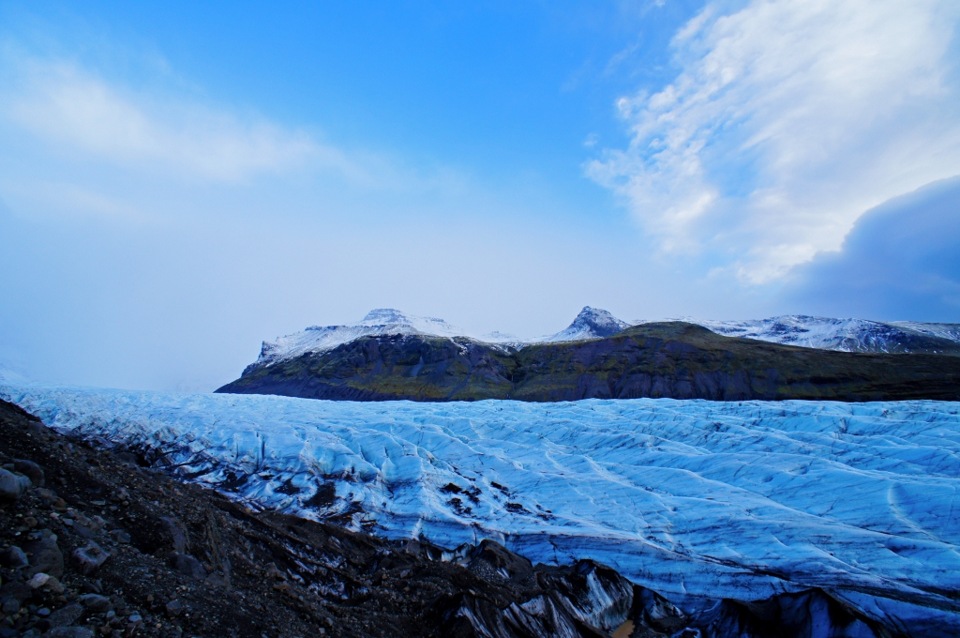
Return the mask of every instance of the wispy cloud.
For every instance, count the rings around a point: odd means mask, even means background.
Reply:
[[[722,267],[749,282],[771,281],[823,251],[837,250],[859,216],[875,205],[938,179],[960,174],[960,119],[955,38],[960,5],[946,0],[922,0],[906,5],[895,0],[850,0],[844,3],[815,0],[752,1],[736,12],[723,12],[721,3],[710,4],[675,35],[672,46],[680,71],[672,82],[654,92],[646,90],[621,98],[616,106],[631,135],[627,149],[608,149],[586,166],[587,175],[618,193],[649,232],[658,237],[664,250],[724,255]]]
[[[423,166],[383,149],[370,149],[325,140],[315,122],[304,127],[270,118],[245,105],[217,102],[182,78],[160,56],[152,55],[144,62],[134,52],[126,56],[141,61],[129,77],[110,71],[111,61],[124,56],[110,50],[106,64],[96,65],[81,57],[33,50],[9,40],[0,40],[0,141],[8,150],[8,158],[0,158],[0,190],[19,214],[36,217],[92,217],[104,220],[136,222],[204,216],[270,213],[305,218],[327,217],[334,221],[361,214],[401,216],[427,210],[434,200],[454,198],[469,186],[469,178],[455,167]]]
[[[218,109],[185,100],[174,101],[152,94],[127,90],[69,62],[58,61],[20,60],[20,82],[14,93],[7,89],[7,117],[48,143],[82,152],[109,162],[121,164],[138,163],[152,165],[206,179],[233,181],[264,172],[288,170],[315,161],[347,173],[356,170],[339,150],[319,143],[305,132],[283,128],[262,118],[238,116],[225,109]]]

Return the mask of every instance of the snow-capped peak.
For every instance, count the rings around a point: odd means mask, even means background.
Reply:
[[[447,337],[462,336],[463,332],[441,319],[408,315],[399,310],[387,308],[373,309],[358,323],[349,325],[311,326],[302,331],[263,342],[260,355],[254,366],[268,366],[281,361],[298,357],[310,353],[320,353],[365,336],[382,335],[423,335]]]
[[[458,336],[462,333],[456,328],[440,318],[410,316],[397,309],[386,308],[372,309],[357,325],[372,328],[388,327],[402,329],[401,333],[405,334],[407,330],[414,334],[425,334],[443,336]]]
[[[628,328],[629,324],[616,318],[609,312],[605,310],[585,306],[570,325],[562,331],[542,340],[546,342],[561,342],[608,337]]]

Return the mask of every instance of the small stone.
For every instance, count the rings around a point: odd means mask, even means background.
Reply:
[[[15,546],[11,546],[0,551],[0,565],[14,569],[28,566],[29,562],[25,552],[19,547]]]
[[[128,621],[132,624],[140,624],[143,620],[142,616],[139,613],[135,612],[128,617]]]
[[[42,572],[38,572],[29,579],[26,584],[32,589],[38,589],[46,584],[50,580],[51,576],[48,574]]]
[[[43,487],[45,481],[44,470],[36,463],[32,461],[23,459],[16,459],[13,463],[14,470],[19,473],[27,477],[35,487]]]
[[[183,610],[183,603],[178,599],[173,599],[167,603],[165,607],[166,611],[169,616],[174,617],[178,616]]]
[[[0,611],[7,616],[11,616],[20,610],[21,606],[18,600],[12,596],[8,598],[4,598],[0,604]]]
[[[198,559],[188,554],[174,553],[170,556],[169,563],[177,572],[189,577],[200,580],[206,578],[207,574],[205,569]]]
[[[132,541],[130,534],[123,530],[119,529],[113,530],[110,533],[116,540],[119,543],[124,544],[128,544]]]
[[[185,554],[188,544],[188,537],[186,529],[182,522],[177,519],[170,517],[162,517],[161,520],[165,527],[174,551],[179,554]]]
[[[30,486],[30,480],[25,476],[0,468],[0,500],[11,501],[17,501]]]
[[[97,569],[109,558],[110,554],[101,548],[97,543],[90,541],[85,546],[74,551],[73,558],[78,562],[80,567],[84,574],[89,574]]]
[[[50,615],[49,620],[52,627],[66,627],[71,625],[77,621],[82,615],[84,611],[83,606],[78,603],[71,603],[55,611]]]
[[[99,594],[89,593],[78,596],[78,600],[80,604],[89,609],[96,612],[104,612],[111,608],[111,600],[107,597]]]
[[[62,594],[65,590],[64,585],[55,577],[52,575],[45,585],[45,589],[57,594]]]
[[[63,576],[64,565],[63,556],[57,544],[58,536],[47,529],[39,530],[37,539],[26,545],[25,549],[31,556],[31,566],[29,571],[33,573],[43,572],[58,577]]]
[[[36,615],[42,618],[45,618],[51,615],[51,610],[46,607],[42,607],[36,610]]]

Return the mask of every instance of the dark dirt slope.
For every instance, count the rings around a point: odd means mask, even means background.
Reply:
[[[361,338],[327,352],[310,354],[268,366],[250,366],[239,379],[220,388],[218,392],[272,394],[318,399],[451,401],[455,400],[512,399],[531,401],[562,401],[595,398],[655,398],[737,400],[816,399],[854,401],[918,399],[960,400],[960,357],[920,354],[875,354],[839,352],[787,346],[718,335],[700,326],[678,322],[637,326],[606,338],[568,343],[539,344],[513,350],[463,339],[392,335]]]

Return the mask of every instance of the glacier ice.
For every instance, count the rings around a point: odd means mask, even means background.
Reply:
[[[192,479],[223,489],[256,508],[274,508],[314,519],[330,519],[393,538],[423,537],[446,548],[490,537],[535,561],[565,563],[587,557],[611,566],[635,582],[680,601],[704,596],[753,599],[818,586],[878,618],[942,627],[960,624],[960,404],[926,401],[850,404],[826,402],[719,402],[646,399],[543,404],[498,401],[432,404],[405,402],[351,403],[250,395],[172,394],[0,383],[0,396],[29,410],[55,428],[89,438],[136,448]]]

